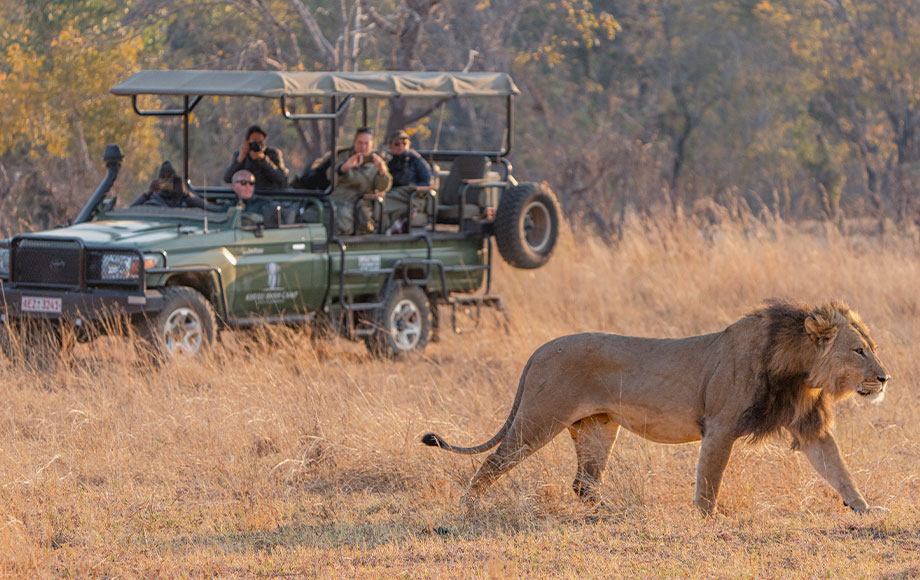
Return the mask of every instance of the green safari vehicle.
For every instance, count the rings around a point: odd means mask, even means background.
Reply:
[[[117,198],[109,195],[124,156],[117,145],[109,145],[103,157],[109,171],[71,225],[41,232],[16,235],[0,242],[0,311],[3,334],[44,333],[48,337],[69,326],[81,341],[130,326],[160,355],[197,355],[217,338],[220,328],[243,328],[261,324],[316,324],[356,340],[363,339],[374,354],[396,356],[423,349],[437,334],[442,309],[450,309],[453,329],[457,330],[457,308],[502,308],[502,300],[491,291],[493,247],[514,267],[537,268],[549,259],[557,240],[561,210],[552,192],[541,184],[516,182],[507,159],[511,146],[512,102],[518,90],[508,75],[498,73],[402,72],[335,73],[331,72],[139,71],[110,90],[113,94],[131,97],[133,109],[142,116],[174,116],[183,119],[183,177],[190,190],[205,200],[208,209],[148,206],[118,207]],[[426,211],[408,215],[406,233],[335,235],[335,205],[328,200],[336,179],[323,190],[287,189],[255,193],[272,198],[269,210],[261,215],[245,214],[230,187],[199,187],[189,181],[189,128],[192,111],[207,96],[274,98],[287,119],[316,121],[327,129],[333,153],[347,114],[368,115],[368,100],[410,97],[447,101],[458,98],[502,98],[507,131],[498,150],[418,150],[430,163],[443,164],[438,187],[424,193]],[[323,104],[307,113],[290,112],[299,97]],[[382,212],[380,199],[370,199],[371,210]],[[141,99],[159,104],[159,108],[144,109]],[[168,98],[182,103],[179,107],[162,107]]]

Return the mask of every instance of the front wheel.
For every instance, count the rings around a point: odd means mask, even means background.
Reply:
[[[427,297],[420,287],[411,285],[393,284],[385,294],[382,307],[376,314],[374,323],[375,331],[367,337],[366,344],[372,354],[383,357],[398,358],[412,352],[421,352],[428,343],[431,330],[431,314]]]
[[[539,268],[547,262],[555,247],[559,230],[561,210],[553,192],[543,184],[529,183],[522,183],[503,192],[497,209],[494,229],[497,247],[504,260],[511,265],[518,268],[529,269]]]
[[[197,291],[191,288],[182,286],[173,286],[162,289],[164,300],[164,308],[155,316],[141,322],[140,334],[146,346],[150,348],[153,354],[167,358],[180,357],[193,358],[202,353],[214,340],[216,324],[214,311],[210,303]]]

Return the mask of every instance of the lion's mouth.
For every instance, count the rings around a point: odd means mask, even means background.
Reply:
[[[856,389],[856,393],[862,397],[864,397],[874,401],[880,401],[884,395],[885,389],[885,383],[870,383],[861,385]]]

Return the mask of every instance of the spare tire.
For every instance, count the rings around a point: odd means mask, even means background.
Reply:
[[[522,183],[507,189],[502,193],[495,219],[494,232],[499,252],[505,261],[514,267],[526,269],[539,268],[547,262],[555,247],[558,236],[561,210],[553,192],[546,185],[534,183]]]

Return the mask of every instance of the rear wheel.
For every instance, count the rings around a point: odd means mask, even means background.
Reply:
[[[374,323],[375,330],[366,340],[367,347],[375,356],[397,358],[412,352],[421,352],[428,343],[431,330],[431,314],[427,297],[420,287],[411,285],[393,284],[386,292],[383,306],[376,314]]]
[[[555,196],[549,188],[541,184],[531,183],[523,183],[503,191],[497,211],[495,222],[495,236],[498,249],[504,260],[514,267],[528,269],[538,268],[547,262],[555,247],[557,241],[561,211]]]
[[[163,309],[155,316],[141,321],[140,334],[145,346],[156,356],[168,358],[177,357],[196,357],[209,347],[215,338],[216,319],[212,306],[199,292],[191,288],[182,286],[171,286],[161,290],[165,300]]]

